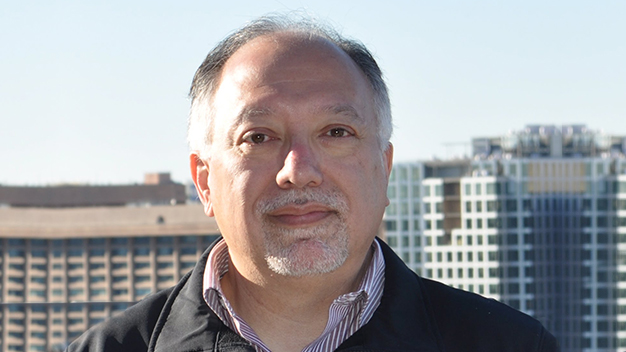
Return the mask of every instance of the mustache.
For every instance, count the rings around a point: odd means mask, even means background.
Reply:
[[[267,199],[263,199],[258,202],[256,208],[257,215],[262,215],[287,206],[296,205],[304,205],[308,203],[314,203],[321,204],[341,214],[346,212],[348,209],[347,201],[342,193],[336,190],[320,190],[309,188],[303,189],[292,189],[284,191],[273,197]]]

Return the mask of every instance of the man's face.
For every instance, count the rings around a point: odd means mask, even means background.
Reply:
[[[321,274],[335,270],[348,263],[353,266],[360,265],[378,229],[387,200],[386,194],[387,180],[391,165],[392,149],[379,146],[372,88],[364,75],[346,54],[325,40],[301,38],[294,34],[281,34],[254,39],[236,52],[227,62],[223,69],[219,86],[213,98],[213,119],[212,140],[208,160],[204,160],[206,178],[195,178],[208,215],[214,216],[228,245],[233,264],[241,270],[247,267],[262,273],[267,270],[283,275],[298,276]]]

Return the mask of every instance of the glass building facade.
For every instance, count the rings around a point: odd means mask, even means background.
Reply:
[[[525,129],[502,137],[473,139],[473,159],[403,163],[394,165],[388,192],[391,203],[386,211],[384,225],[386,240],[411,268],[422,276],[444,282],[452,286],[499,300],[540,320],[559,340],[563,351],[617,351],[626,348],[626,139],[591,131],[582,126],[530,126]]]

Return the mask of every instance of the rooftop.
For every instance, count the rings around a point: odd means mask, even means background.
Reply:
[[[95,207],[73,208],[0,208],[0,237],[9,238],[18,238],[22,237],[35,238],[106,237],[145,236],[197,235],[206,234],[220,234],[214,218],[206,217],[201,204],[189,204],[191,205],[127,207]]]

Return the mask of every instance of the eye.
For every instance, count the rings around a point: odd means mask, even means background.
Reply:
[[[244,138],[244,142],[245,141],[252,144],[260,144],[266,142],[270,139],[268,135],[261,133],[252,133],[250,134]]]
[[[346,129],[341,127],[337,127],[329,130],[326,134],[331,137],[339,138],[344,137],[351,135],[351,133]]]

